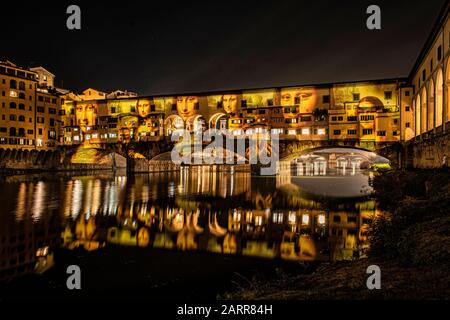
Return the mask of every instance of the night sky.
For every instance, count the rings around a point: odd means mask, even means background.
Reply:
[[[79,92],[89,86],[102,90],[127,89],[146,95],[291,85],[388,78],[408,75],[426,39],[445,0],[409,1],[405,0],[367,1],[362,0],[330,1],[321,0],[303,1],[186,1],[182,2],[126,1],[88,1],[68,1],[12,1],[7,5],[2,1],[0,25],[1,35],[0,60],[8,59],[22,66],[43,65],[57,76],[55,84]],[[66,7],[71,4],[79,4],[82,12],[82,28],[79,32],[66,29]],[[382,12],[382,30],[372,31],[366,28],[366,7],[371,4],[379,4]]]

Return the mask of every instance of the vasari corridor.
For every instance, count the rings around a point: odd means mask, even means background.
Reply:
[[[58,301],[97,301],[117,301],[121,305],[140,300],[171,318],[272,318],[289,309],[292,314],[313,302],[316,309],[332,300],[334,309],[345,301],[373,302],[449,300],[450,290],[450,2],[445,0],[411,1],[251,1],[185,1],[178,4],[162,2],[11,2],[0,5],[0,302],[41,301],[39,309],[47,314]]]

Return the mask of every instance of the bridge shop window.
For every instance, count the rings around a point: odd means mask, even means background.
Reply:
[[[357,121],[358,117],[357,119],[357,116],[348,116],[347,119],[347,121]]]
[[[301,116],[300,119],[301,122],[310,122],[311,120],[311,116]]]
[[[363,135],[369,135],[373,134],[373,129],[363,129]]]
[[[355,129],[349,129],[348,131],[347,129],[347,134],[350,135],[356,135],[357,134],[357,130]]]
[[[392,99],[392,91],[385,91],[384,94],[385,100],[389,100]]]
[[[377,136],[386,136],[386,131],[382,130],[383,131],[377,131]]]
[[[341,134],[341,130],[334,130],[333,133],[335,135],[340,135]]]

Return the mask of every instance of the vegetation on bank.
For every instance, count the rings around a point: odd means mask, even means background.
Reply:
[[[323,264],[318,266],[314,272],[291,275],[280,272],[278,279],[260,279],[256,277],[249,281],[247,285],[234,292],[224,294],[221,298],[228,299],[450,299],[450,206],[450,172],[441,170],[414,170],[412,171],[390,171],[376,176],[373,183],[380,209],[388,212],[373,221],[369,230],[370,248],[368,259]],[[367,275],[366,268],[373,264],[380,266],[382,274],[382,290],[368,290],[366,286]]]

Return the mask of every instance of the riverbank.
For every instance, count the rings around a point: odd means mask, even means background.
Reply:
[[[302,300],[315,299],[449,299],[450,295],[450,216],[450,172],[439,170],[415,170],[413,171],[392,171],[376,176],[373,185],[381,208],[391,213],[374,220],[370,227],[369,236],[371,247],[369,258],[361,260],[323,264],[310,274],[293,276],[282,274],[277,278],[266,281],[251,279],[247,286],[237,291],[224,294],[223,299],[298,299]],[[381,270],[381,290],[368,290],[366,286],[367,277],[366,270],[369,265],[378,265]]]

